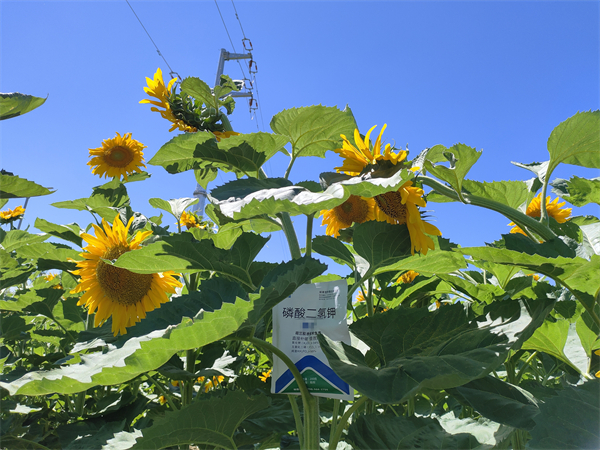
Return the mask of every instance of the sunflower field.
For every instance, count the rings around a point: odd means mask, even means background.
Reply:
[[[600,441],[600,219],[577,213],[577,208],[600,201],[600,178],[553,179],[553,171],[562,164],[600,169],[600,111],[579,112],[556,126],[547,140],[548,161],[519,165],[530,174],[527,181],[475,181],[467,175],[482,153],[465,144],[437,145],[413,155],[384,141],[385,127],[359,130],[351,110],[319,105],[286,109],[270,119],[271,132],[238,134],[227,119],[235,107],[231,93],[239,88],[227,75],[213,88],[194,76],[165,84],[160,69],[146,83],[147,103],[167,121],[175,135],[146,162],[175,176],[190,171],[205,190],[222,170],[238,178],[210,190],[204,216],[193,208],[198,198],[149,199],[160,214],[149,218],[136,211],[126,186],[132,182],[149,183],[143,144],[128,133],[111,136],[89,151],[91,171],[102,179],[88,197],[52,204],[93,216],[92,224],[61,224],[35,218],[38,234],[19,228],[27,205],[0,211],[0,334],[1,449],[10,449],[506,449],[595,449]],[[511,231],[483,247],[463,247],[443,237],[443,224],[432,225],[427,210],[436,202],[457,202],[494,211],[510,221]],[[306,320],[308,333],[297,334],[324,355],[323,369],[349,388],[348,396],[318,395],[312,376],[292,359],[275,337],[288,331],[282,318]],[[0,177],[0,207],[10,200],[49,195],[51,189],[3,171]],[[322,308],[311,319],[309,303],[280,307],[312,286],[336,286],[342,309]],[[328,150],[342,156],[344,164],[295,184],[288,180],[298,157],[326,158]],[[41,106],[45,100],[23,94],[1,94],[0,119],[10,119]],[[270,233],[283,230],[292,259],[278,263],[256,260]],[[279,152],[290,158],[286,172],[275,178],[267,177],[262,165]],[[326,313],[349,338],[342,340],[318,325]],[[349,268],[349,276],[329,274],[323,256]],[[306,247],[301,249],[291,217],[306,222]],[[288,391],[279,390],[278,363],[288,376]],[[326,225],[326,234],[313,236],[314,220]]]

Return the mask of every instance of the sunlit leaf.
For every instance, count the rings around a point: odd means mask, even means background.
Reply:
[[[447,182],[459,193],[461,192],[464,178],[470,169],[478,160],[483,152],[477,152],[475,148],[469,147],[463,144],[456,144],[442,153],[450,164],[450,167],[446,167],[440,164],[434,166],[431,161],[425,161],[425,168],[433,175],[442,180]]]
[[[0,199],[21,198],[41,196],[54,193],[48,188],[44,187],[26,179],[13,175],[0,174]]]
[[[199,203],[197,198],[188,198],[172,199],[167,201],[159,198],[150,198],[149,201],[150,205],[154,207],[165,211],[171,214],[178,220],[179,220],[184,210],[191,205]]]
[[[196,272],[204,270],[209,270],[225,275],[250,287],[253,286],[250,270],[250,266],[258,253],[269,239],[250,233],[244,233],[240,236],[229,250],[218,249],[211,240],[194,241],[191,233],[185,232],[181,234],[163,237],[164,239],[134,251],[123,254],[114,265],[139,273],[155,273],[170,270],[177,272]]]
[[[309,107],[293,108],[281,111],[273,117],[270,124],[272,130],[276,133],[290,137],[293,157],[310,156],[316,156],[324,158],[326,151],[341,148],[342,140],[339,135],[343,134],[352,139],[357,126],[351,111],[348,107],[342,111],[335,107],[327,107],[320,105],[314,105]]]
[[[595,111],[579,112],[555,127],[550,136],[547,144],[550,157],[550,162],[548,172],[551,173],[558,164],[563,163],[576,165],[591,168],[600,168],[600,110]]]
[[[78,251],[68,248],[64,248],[56,244],[42,242],[20,247],[17,251],[18,256],[37,260],[37,264],[38,270],[48,270],[55,269],[68,271],[76,269],[76,263],[68,260],[72,259],[77,261],[82,259]]]
[[[26,231],[22,230],[12,230],[7,232],[3,241],[2,240],[2,245],[7,253],[24,246],[26,246],[37,243],[47,240],[51,236],[44,234],[31,234]]]
[[[0,93],[0,120],[4,120],[16,117],[31,111],[42,105],[47,99],[19,93]]]
[[[587,179],[574,176],[569,180],[561,179],[556,179],[551,182],[552,192],[565,200],[575,206],[580,207],[590,203],[600,204],[600,178]]]
[[[35,222],[35,227],[41,231],[62,239],[73,243],[81,247],[82,243],[82,239],[80,236],[81,230],[78,225],[74,223],[66,225],[61,225],[55,224],[40,218],[37,218]]]
[[[312,240],[313,251],[327,257],[336,258],[351,267],[355,266],[354,257],[348,248],[340,241],[330,236],[317,236]]]
[[[206,132],[198,132],[194,133],[186,133],[178,135],[163,145],[147,163],[153,165],[162,166],[167,172],[172,174],[194,169],[203,169],[205,166],[200,159],[195,157],[195,151],[197,146],[201,146],[209,149],[217,149],[217,143],[213,134]]]

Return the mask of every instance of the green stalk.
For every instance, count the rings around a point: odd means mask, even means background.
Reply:
[[[195,373],[195,368],[196,350],[192,349],[186,351],[186,371],[193,374]],[[192,400],[193,396],[193,386],[195,381],[194,379],[186,381],[184,386],[185,390],[185,403],[181,406],[186,406],[190,404]]]
[[[334,399],[333,401],[333,405],[332,422],[331,424],[330,435],[336,434],[335,433],[337,426],[340,402],[340,400],[338,399]]]
[[[288,396],[292,409],[294,417],[297,432],[299,440],[300,448],[304,448],[304,430],[299,409],[294,396],[290,394]]]
[[[244,339],[231,337],[230,340],[244,340],[272,353],[279,357],[282,361],[290,370],[299,388],[302,398],[304,410],[304,449],[311,450],[319,448],[320,436],[320,421],[318,405],[318,399],[311,395],[298,369],[288,356],[278,348],[266,341],[253,337]]]
[[[87,390],[82,392],[78,393],[75,401],[75,412],[80,418],[83,414],[86,394]]]
[[[152,383],[161,393],[165,398],[173,411],[179,410],[172,400],[170,393],[169,393],[163,388],[161,384],[156,381],[152,376],[146,373],[144,375],[148,381]]]
[[[289,213],[285,212],[277,213],[277,217],[281,220],[282,228],[287,239],[292,259],[298,259],[302,257],[296,234],[290,217]]]
[[[314,212],[313,214],[309,214],[307,215],[306,238],[306,247],[305,256],[309,257],[311,256],[312,248],[312,234],[314,218]]]
[[[289,177],[291,170],[296,158],[296,156],[292,156],[289,164],[286,170],[284,177],[286,180]]]
[[[338,423],[338,425],[330,440],[329,449],[335,450],[343,431],[345,428],[351,415],[357,410],[365,403],[368,398],[367,396],[364,396],[354,402],[352,406],[345,412]]]
[[[536,233],[545,241],[555,239],[556,235],[545,225],[513,208],[498,202],[478,196],[465,193],[462,193],[462,199],[464,203],[482,207],[496,211],[508,218],[522,228],[526,227],[532,230]],[[418,176],[416,180],[430,187],[440,194],[461,202],[461,197],[457,194],[455,190],[428,176]]]
[[[374,314],[373,307],[373,301],[372,297],[373,289],[373,280],[374,279],[370,278],[367,281],[367,294],[366,298],[367,310],[367,316],[370,317]]]

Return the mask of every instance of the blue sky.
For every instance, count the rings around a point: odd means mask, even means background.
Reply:
[[[461,142],[484,152],[467,177],[481,181],[528,179],[531,173],[510,164],[511,160],[525,163],[547,160],[546,140],[555,126],[578,111],[600,108],[600,2],[401,2],[254,2],[237,0],[235,5],[246,36],[252,41],[260,101],[260,112],[252,119],[245,100],[240,100],[231,121],[236,132],[269,131],[270,118],[282,109],[317,104],[352,108],[361,131],[386,123],[385,140],[410,149],[412,157],[428,146]],[[89,223],[91,217],[83,212],[55,209],[50,203],[89,196],[92,187],[103,183],[88,170],[88,149],[119,133],[129,132],[148,147],[144,153],[147,161],[175,134],[167,132],[170,124],[143,104],[145,77],[151,77],[159,66],[166,75],[168,69],[125,1],[1,1],[0,91],[49,96],[44,105],[28,115],[1,122],[1,167],[57,191],[53,195],[31,199],[24,225],[32,224],[38,216],[56,223]],[[221,47],[233,51],[214,1],[129,1],[173,69],[183,77],[197,76],[213,84]],[[507,220],[499,214],[471,206],[429,203],[428,208],[443,235],[464,246],[485,245],[508,231]],[[148,166],[152,179],[128,185],[133,208],[149,216],[159,213],[147,203],[152,196],[167,199],[191,196],[196,184],[192,172],[171,176],[160,167]],[[297,162],[291,176],[292,181],[317,180],[320,172],[333,170],[342,160],[330,151],[325,159],[303,158]],[[218,3],[237,52],[242,51],[242,33],[230,0]],[[290,258],[282,236],[274,235],[262,257],[275,262]],[[563,165],[553,177],[598,176],[598,171]],[[282,176],[288,161],[281,154],[265,165],[268,176]],[[227,62],[224,71],[234,78],[242,78],[238,64]],[[597,208],[589,206],[573,213],[598,215]],[[304,217],[295,218],[299,235],[304,235]],[[212,187],[231,178],[219,176]],[[315,232],[322,235],[325,229],[315,226]],[[8,208],[21,204],[11,199]]]

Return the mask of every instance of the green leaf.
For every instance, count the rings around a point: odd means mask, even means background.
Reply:
[[[478,379],[459,387],[448,390],[450,394],[457,398],[462,404],[470,406],[483,416],[496,422],[517,428],[531,430],[535,425],[533,418],[539,411],[537,401],[530,393],[519,387],[488,375],[484,378]]]
[[[213,312],[204,311],[192,319],[181,311],[178,304],[170,306],[173,302],[165,303],[162,307],[147,314],[147,318],[137,325],[128,329],[128,334],[120,338],[104,351],[78,354],[81,362],[46,371],[32,371],[14,381],[0,375],[0,386],[8,390],[13,395],[46,395],[52,393],[75,393],[100,385],[106,386],[123,383],[149,371],[155,370],[167,362],[173,354],[183,350],[199,348],[223,338],[235,332],[246,320],[253,306],[251,302],[238,299],[235,303],[224,303],[220,309]],[[163,328],[157,328],[157,323],[164,324]]]
[[[156,420],[151,427],[142,430],[142,438],[138,437],[135,445],[128,448],[149,450],[187,444],[195,444],[203,448],[237,449],[233,436],[243,420],[269,406],[269,398],[265,396],[249,397],[241,391],[225,391],[224,393],[208,396],[199,401],[195,401],[190,405],[177,411],[168,413],[161,419]]]
[[[51,194],[54,192],[49,189],[23,178],[17,176],[0,174],[0,199],[21,198],[41,196]]]
[[[220,200],[212,202],[217,205],[223,215],[237,220],[255,217],[266,214],[271,216],[281,212],[287,212],[291,215],[311,214],[324,210],[331,209],[343,203],[352,195],[367,197],[373,197],[391,191],[396,190],[409,179],[413,178],[413,174],[404,170],[388,178],[374,178],[358,177],[332,184],[323,192],[312,192],[304,187],[296,186],[286,186],[286,182],[280,180],[274,182],[284,186],[278,188],[260,189],[261,184],[244,180],[238,180],[228,183],[217,190],[217,194]],[[239,187],[239,197],[228,194]],[[226,194],[230,196],[225,199]]]
[[[521,205],[527,201],[528,195],[528,189],[526,183],[522,181],[503,181],[490,183],[467,180],[465,179],[463,183],[463,189],[469,193],[475,195],[492,200],[496,201],[516,209]]]
[[[544,182],[546,178],[550,161],[545,161],[543,162],[535,162],[526,164],[517,162],[510,162],[515,166],[523,168],[532,172],[536,175],[536,178],[532,179],[531,184],[530,190],[534,190],[536,191],[541,187]]]
[[[555,168],[561,163],[571,164],[591,168],[600,168],[600,110],[594,111],[580,112],[561,123],[553,130],[548,140],[547,145],[550,156],[550,162],[548,170],[548,174],[552,173]]]
[[[0,93],[0,120],[4,120],[16,117],[31,111],[42,105],[46,100],[48,98],[42,98],[20,93]]]
[[[592,203],[600,204],[600,178],[587,179],[574,176],[569,180],[561,179],[556,179],[550,183],[552,187],[552,192],[573,205],[579,207]]]
[[[214,101],[214,97],[210,87],[206,83],[200,79],[195,77],[188,77],[182,81],[181,86],[181,90],[182,94],[188,95],[198,100],[202,103],[206,105],[213,105]]]
[[[251,277],[250,267],[255,257],[269,239],[250,233],[243,233],[236,241],[230,250],[219,249],[209,240],[194,242],[192,235],[189,231],[180,234],[166,237],[162,240],[146,246],[137,250],[123,254],[114,265],[138,273],[155,273],[170,270],[177,272],[196,272],[204,270],[210,270],[229,277],[238,281],[251,288],[255,287]]]
[[[578,257],[572,258],[565,258],[561,256],[553,257],[547,257],[536,254],[532,255],[513,250],[488,247],[459,248],[455,250],[465,255],[469,255],[477,259],[483,260],[498,264],[519,267],[535,273],[541,273],[557,281],[571,291],[577,298],[589,308],[593,308],[595,296],[600,289],[600,279],[597,275],[600,270],[600,255],[592,255],[590,262]]]
[[[468,296],[477,301],[484,303],[491,303],[495,299],[505,295],[505,291],[497,285],[472,283],[458,276],[437,273],[437,276],[451,285],[458,291]],[[529,285],[531,285],[531,281],[529,281]]]
[[[316,236],[312,241],[313,251],[320,254],[340,261],[346,264],[353,269],[355,265],[354,257],[348,248],[340,241],[330,236]]]
[[[481,156],[482,152],[477,152],[475,148],[469,147],[463,144],[456,144],[443,153],[443,154],[450,163],[449,168],[439,164],[434,166],[431,161],[425,161],[425,168],[432,174],[438,178],[449,183],[457,193],[461,193],[464,178],[470,169]]]
[[[342,140],[340,134],[352,137],[357,126],[351,111],[348,107],[342,111],[335,107],[327,107],[320,105],[287,109],[275,115],[272,119],[270,125],[273,132],[289,137],[292,145],[292,157],[311,156],[325,157],[326,151],[341,148]]]
[[[188,198],[172,199],[168,201],[158,198],[150,198],[149,201],[150,205],[154,207],[165,211],[173,215],[175,219],[179,221],[183,211],[191,205],[199,203],[197,198]]]
[[[528,447],[535,449],[596,449],[600,440],[600,423],[597,419],[600,415],[600,380],[593,380],[577,387],[567,386],[555,396],[545,399],[544,403],[540,404],[540,413],[534,417],[536,425],[531,432],[532,440],[527,443]]]
[[[450,450],[469,449],[477,447],[479,443],[475,437],[467,433],[450,434],[444,430],[436,419],[421,417],[397,417],[389,415],[373,414],[369,415],[362,415],[349,427],[348,436],[355,448],[363,450],[400,449],[413,449],[417,448],[428,449]]]
[[[399,308],[359,320],[350,326],[351,332],[373,350],[379,358],[382,366],[378,369],[370,368],[362,353],[356,348],[319,335],[319,341],[332,369],[344,380],[360,392],[381,403],[392,404],[407,400],[423,388],[444,389],[456,387],[485,376],[504,362],[509,350],[518,348],[541,323],[552,308],[554,301],[541,301],[530,304],[532,315],[516,301],[495,302],[486,308],[487,315],[468,321],[463,305],[458,304],[445,306],[431,313],[424,308]]]
[[[37,243],[42,242],[49,238],[49,235],[41,234],[31,234],[26,231],[22,230],[12,230],[7,232],[2,244],[6,252],[11,252],[21,247],[26,246]]]
[[[83,260],[79,252],[69,248],[60,247],[56,244],[43,242],[20,247],[17,251],[18,256],[37,260],[37,264],[38,270],[48,270],[55,269],[67,271],[76,270],[76,263],[67,261],[68,259]]]
[[[151,165],[162,166],[167,172],[172,174],[179,173],[190,170],[204,169],[207,164],[203,163],[201,159],[196,157],[196,148],[212,149],[217,150],[217,143],[213,134],[206,132],[197,132],[195,133],[186,133],[178,135],[163,145],[149,162],[147,163]]]
[[[390,266],[397,262],[399,259],[408,257],[411,253],[411,242],[409,233],[406,225],[394,225],[383,222],[370,221],[365,223],[356,225],[354,230],[353,241],[354,250],[369,263],[369,270],[372,274],[382,267]]]
[[[464,433],[468,433],[475,437],[482,445],[476,448],[481,450],[491,448],[498,449],[507,448],[506,444],[510,438],[514,430],[513,428],[482,418],[475,419],[468,417],[461,419],[456,417],[454,412],[451,411],[437,418],[444,430],[451,434]]]
[[[61,225],[55,224],[40,218],[37,218],[34,225],[38,229],[51,235],[73,243],[81,247],[82,245],[82,239],[80,236],[81,230],[79,226],[74,223],[66,225]]]
[[[580,373],[587,374],[587,359],[584,355],[585,364],[577,364],[581,358],[577,358],[572,362],[565,353],[568,349],[567,342],[570,337],[575,339],[576,335],[575,324],[571,324],[568,320],[560,319],[553,322],[547,321],[534,332],[533,336],[524,343],[522,348],[528,350],[535,350],[544,352],[564,362]],[[579,342],[572,342],[570,346],[573,347],[577,346],[583,350]],[[577,357],[578,355],[572,351],[577,349],[572,348],[570,353]]]
[[[252,172],[256,173],[261,166],[278,152],[283,150],[284,145],[289,141],[288,137],[269,133],[257,132],[258,133],[243,134],[227,138],[218,143],[218,152],[211,148],[200,147],[197,151],[197,156],[207,161],[226,165],[230,165],[244,172]]]

